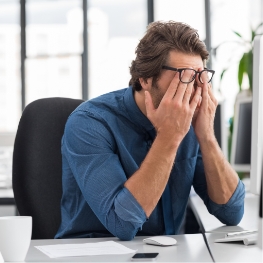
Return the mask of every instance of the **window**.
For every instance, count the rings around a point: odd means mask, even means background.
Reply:
[[[20,42],[16,40],[20,38],[19,11],[20,8],[18,0],[14,1],[15,0],[3,1],[0,1],[0,188],[7,188],[11,186],[12,171],[12,161],[13,143],[18,123],[21,113],[21,98],[20,91],[21,87],[20,82],[20,74],[16,74],[20,69]]]
[[[129,69],[131,62],[135,57],[135,49],[140,39],[143,35],[146,29],[147,23],[147,2],[140,0],[128,0],[124,1],[114,0],[102,0],[100,1],[94,0],[89,1],[88,17],[88,21],[89,61],[89,97],[92,98],[105,93],[115,90],[128,87],[128,83],[130,79]]]
[[[78,39],[82,39],[83,27],[82,4],[82,0],[65,0],[51,1],[45,0],[41,1],[31,0],[26,1],[26,19],[27,23],[26,28],[26,52],[27,56],[26,61],[26,104],[40,98],[49,97],[59,97],[82,98],[81,86],[82,88],[82,66],[81,56],[83,48],[83,43]]]
[[[183,22],[188,24],[192,27],[198,30],[199,35],[201,40],[205,40],[206,36],[205,31],[205,5],[204,0],[183,0],[185,1],[179,0],[154,0],[154,17],[156,21],[161,20],[165,21],[172,20],[179,22]]]

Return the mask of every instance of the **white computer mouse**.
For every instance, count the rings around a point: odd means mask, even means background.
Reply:
[[[171,237],[167,236],[154,236],[152,237],[151,237],[143,239],[143,243],[144,242],[147,244],[161,246],[171,246],[176,244],[177,242],[177,240]]]

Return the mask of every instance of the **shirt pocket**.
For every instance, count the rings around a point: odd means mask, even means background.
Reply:
[[[193,180],[194,176],[197,157],[198,156],[193,157],[178,161],[176,161],[172,170],[169,181],[170,185],[175,193],[179,198],[188,198]]]

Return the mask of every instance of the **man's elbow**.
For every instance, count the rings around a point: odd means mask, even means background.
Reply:
[[[129,241],[133,240],[137,232],[137,231],[138,230],[133,227],[123,227],[117,230],[119,231],[116,231],[116,237],[123,241]]]
[[[134,239],[135,236],[136,235],[132,234],[127,233],[129,234],[125,233],[120,233],[115,236],[120,239],[122,241],[130,241]]]
[[[232,217],[229,219],[228,220],[226,223],[227,226],[235,226],[239,224],[242,219],[243,215],[243,214],[241,215],[236,215]]]
[[[235,226],[239,224],[243,217],[244,211],[244,206],[241,206],[237,208],[239,209],[234,209],[237,211],[231,211],[225,212],[225,214],[224,218],[219,218],[220,221],[228,226]]]
[[[133,240],[138,231],[141,227],[141,224],[129,222],[130,221],[125,221],[119,218],[120,217],[115,217],[114,224],[112,224],[113,220],[109,220],[107,221],[112,223],[107,225],[106,225],[108,230],[116,237],[123,241],[128,241]]]

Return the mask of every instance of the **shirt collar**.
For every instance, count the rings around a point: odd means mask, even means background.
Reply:
[[[150,131],[155,128],[154,127],[147,117],[143,114],[137,105],[135,101],[132,87],[128,87],[124,94],[124,104],[127,112],[130,118],[136,125],[141,127],[148,131]]]

